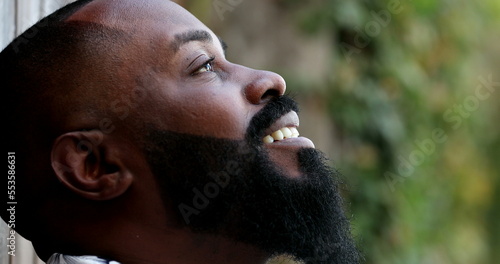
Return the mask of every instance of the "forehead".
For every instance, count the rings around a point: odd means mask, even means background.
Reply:
[[[204,30],[214,35],[206,26],[190,13],[180,6],[173,2],[165,0],[94,0],[68,18],[67,21],[84,21],[96,23],[128,32],[139,39],[151,41],[153,39],[170,42],[174,40],[176,35],[183,34],[187,31],[192,30]]]

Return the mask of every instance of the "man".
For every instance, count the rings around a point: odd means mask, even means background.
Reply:
[[[225,46],[214,33],[188,12],[173,2],[162,0],[83,0],[69,5],[43,20],[12,42],[1,54],[1,80],[7,100],[8,151],[15,152],[16,230],[32,242],[39,256],[51,263],[264,263],[272,256],[284,254],[307,263],[357,263],[359,258],[350,234],[349,223],[344,214],[334,171],[329,169],[323,157],[310,140],[298,136],[297,105],[285,95],[285,81],[276,73],[254,70],[228,62],[225,58]],[[9,217],[4,209],[1,215],[6,221]]]

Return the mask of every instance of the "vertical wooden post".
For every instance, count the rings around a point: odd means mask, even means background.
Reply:
[[[0,2],[0,15],[1,19],[0,28],[0,50],[6,47],[10,41],[14,38],[16,30],[15,16],[16,12],[15,5],[15,0],[4,0]]]

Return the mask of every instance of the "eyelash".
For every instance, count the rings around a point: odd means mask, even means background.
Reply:
[[[206,72],[213,72],[213,62],[215,59],[215,57],[212,57],[208,60],[200,67],[193,72],[192,75],[195,75],[200,74]],[[206,71],[201,72],[199,71],[203,69],[206,69]],[[207,68],[208,65],[208,70]]]

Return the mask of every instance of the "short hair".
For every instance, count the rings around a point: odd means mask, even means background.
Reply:
[[[32,241],[41,231],[38,204],[53,192],[63,190],[55,177],[42,177],[46,175],[53,175],[50,158],[50,151],[54,140],[61,132],[57,128],[61,120],[55,117],[63,111],[74,111],[74,105],[66,109],[60,109],[58,101],[69,100],[67,95],[76,87],[82,88],[82,82],[89,78],[82,70],[94,66],[91,61],[95,62],[96,57],[109,53],[112,45],[116,45],[116,39],[123,39],[126,33],[88,22],[64,22],[67,18],[93,0],[79,0],[61,8],[35,24],[11,42],[0,54],[0,79],[4,100],[6,119],[4,140],[7,151],[16,153],[15,195],[16,205],[14,229],[26,238]],[[10,216],[7,210],[1,210],[1,216],[7,223]],[[3,200],[4,207],[8,201]]]

